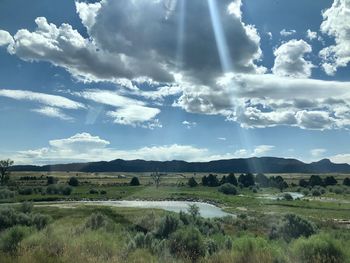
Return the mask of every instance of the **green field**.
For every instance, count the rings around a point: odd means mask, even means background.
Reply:
[[[201,178],[208,174],[162,174],[160,185],[156,187],[150,173],[72,173],[52,172],[48,173],[20,172],[11,174],[11,179],[6,186],[1,187],[0,191],[9,191],[13,194],[1,199],[0,211],[5,210],[3,217],[11,215],[17,223],[0,228],[0,256],[3,262],[189,262],[193,261],[206,262],[349,262],[350,228],[350,187],[342,185],[342,181],[350,175],[332,174],[339,183],[334,186],[301,188],[298,184],[300,179],[310,179],[310,174],[280,174],[289,186],[282,191],[274,187],[237,187],[238,193],[232,196],[218,191],[219,187],[210,187],[201,185]],[[89,206],[79,205],[75,207],[47,207],[47,203],[75,200],[180,200],[210,202],[237,217],[210,219],[187,215],[181,219],[178,214],[155,209],[143,209]],[[316,230],[310,235],[303,235],[290,238],[282,226],[290,213],[314,225]],[[199,240],[205,249],[195,259],[189,253],[180,253],[173,240],[177,234],[183,236],[190,235],[189,239]],[[47,176],[55,178],[55,187],[59,189],[66,187],[70,177],[78,178],[79,185],[71,188],[70,194],[49,193]],[[297,192],[306,194],[303,198],[288,201],[281,198],[284,192]],[[159,228],[164,222],[166,230],[175,225],[174,233],[163,236],[159,234]],[[22,213],[24,201],[30,201],[34,206],[30,212]],[[186,184],[192,176],[200,185],[191,188]],[[137,186],[130,186],[131,178],[137,176],[141,185]],[[309,247],[313,254],[309,255],[302,247]],[[6,244],[11,241],[16,244],[10,249]],[[313,194],[315,190],[322,192],[318,195]],[[327,253],[334,254],[334,261]],[[0,212],[0,222],[8,222],[3,220]],[[217,179],[221,179],[224,174],[219,174]],[[322,179],[331,175],[321,175]],[[171,215],[170,219],[165,219],[167,215]],[[323,254],[318,251],[329,251]],[[75,261],[71,261],[74,254]],[[31,203],[25,202],[25,206]]]

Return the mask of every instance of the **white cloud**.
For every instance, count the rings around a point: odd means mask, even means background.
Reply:
[[[335,163],[346,163],[350,164],[350,154],[339,154],[329,157],[330,160]]]
[[[187,121],[186,120],[182,122],[183,125],[188,129],[189,129],[193,128],[197,126],[197,124],[198,123],[194,122]]]
[[[107,115],[113,118],[115,123],[126,125],[139,126],[152,129],[158,127],[163,127],[159,122],[159,120],[154,118],[160,113],[160,109],[154,108],[138,105],[127,105],[114,111],[107,112]]]
[[[305,129],[319,129],[350,128],[349,118],[350,110],[350,82],[325,81],[310,79],[301,79],[285,77],[280,77],[270,74],[257,75],[247,74],[231,74],[222,79],[218,79],[216,88],[202,87],[193,87],[185,89],[183,94],[174,105],[182,108],[189,112],[208,114],[219,114],[224,116],[229,120],[238,122],[243,127],[249,128],[256,127],[261,128],[282,125],[296,126]]]
[[[317,37],[317,32],[312,31],[309,29],[308,28],[306,35],[307,38],[311,41],[317,38],[318,36]]]
[[[222,141],[226,141],[227,139],[224,137],[218,137],[217,139]]]
[[[277,75],[281,76],[285,76],[299,78],[307,78],[311,76],[311,71],[314,66],[311,62],[305,60],[304,55],[311,52],[312,50],[311,46],[303,40],[299,40],[293,39],[283,44],[274,51],[275,59],[274,67],[272,68],[272,72]]]
[[[7,46],[12,43],[13,43],[13,39],[11,35],[10,36],[9,32],[2,30],[0,30],[0,47],[3,46]]]
[[[288,30],[284,29],[280,31],[280,35],[284,37],[286,37],[296,34],[296,30]]]
[[[310,150],[310,155],[311,153],[312,157],[318,158],[324,155],[327,151],[326,149],[321,148],[318,148]]]
[[[48,106],[61,108],[68,109],[81,109],[86,107],[83,104],[64,97],[56,95],[52,95],[43,93],[35,92],[24,90],[16,90],[0,89],[0,96],[7,97],[12,99],[21,100],[25,100],[37,102]]]
[[[66,120],[70,121],[74,119],[73,118],[69,116],[64,113],[63,113],[61,109],[52,107],[49,107],[45,106],[47,107],[42,107],[37,109],[33,109],[32,111],[48,117],[57,118],[62,120]]]
[[[275,146],[269,145],[260,145],[256,147],[253,152],[253,156],[258,156],[263,155],[271,151],[275,148]]]
[[[120,94],[116,91],[102,90],[85,90],[85,91],[74,93],[74,94],[95,102],[114,107],[117,109],[107,111],[107,116],[112,117],[114,123],[125,125],[138,126],[153,129],[157,127],[162,127],[158,119],[154,119],[161,111],[157,108],[149,107],[142,101],[126,97]]]
[[[323,67],[325,71],[328,75],[334,75],[336,72],[338,67],[343,67],[347,66],[350,61],[350,33],[349,35],[350,27],[350,0],[334,0],[332,6],[323,13],[323,18],[324,20],[321,25],[321,32],[335,38],[335,44],[327,47],[320,51],[320,55],[323,59]]]
[[[267,145],[260,145],[251,150],[242,149],[232,153],[227,153],[219,154],[211,152],[209,149],[197,147],[190,145],[181,145],[177,144],[146,147],[126,150],[116,149],[109,147],[110,142],[99,137],[84,132],[75,135],[68,138],[49,141],[49,146],[38,149],[22,151],[11,157],[18,163],[32,164],[62,163],[81,162],[119,159],[131,160],[138,159],[163,161],[170,160],[201,161],[206,161],[222,159],[239,158],[243,158],[255,156],[260,156],[272,150],[275,147]]]

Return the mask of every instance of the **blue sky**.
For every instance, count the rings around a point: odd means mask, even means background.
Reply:
[[[110,0],[78,2],[71,1],[3,0],[0,4],[0,105],[1,139],[0,158],[12,158],[18,163],[44,164],[48,163],[136,158],[162,160],[182,159],[192,161],[258,156],[294,157],[307,162],[327,158],[339,163],[350,162],[350,49],[350,0],[257,1],[253,0],[206,0],[114,1]]]

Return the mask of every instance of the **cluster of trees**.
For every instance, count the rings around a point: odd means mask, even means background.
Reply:
[[[256,183],[258,183],[260,187],[271,187],[280,189],[281,191],[284,189],[288,188],[288,183],[280,176],[274,176],[268,177],[265,175],[261,173],[260,173],[256,175]]]
[[[309,180],[304,179],[300,179],[299,182],[299,186],[301,187],[305,187],[324,186],[332,186],[337,185],[338,182],[337,181],[334,177],[335,176],[328,176],[324,179],[323,179],[318,175],[311,175],[309,179]]]

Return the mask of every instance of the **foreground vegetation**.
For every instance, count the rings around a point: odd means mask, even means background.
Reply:
[[[33,210],[30,204],[25,203],[14,207],[1,207],[0,212],[0,222],[2,227],[0,237],[0,257],[4,263],[11,262],[160,262],[325,262],[349,262],[350,255],[348,249],[350,242],[350,233],[343,231],[335,226],[320,226],[304,218],[291,214],[276,216],[262,216],[254,218],[241,214],[236,218],[230,217],[211,219],[204,219],[198,215],[198,210],[195,206],[189,207],[188,211],[178,214],[155,210],[139,210],[123,208],[79,207],[73,210],[69,208],[53,208],[37,206]],[[46,218],[38,224],[33,218]]]
[[[52,172],[43,174],[28,172],[4,174],[0,191],[0,261],[4,262],[155,262],[308,262],[312,263],[325,262],[349,262],[350,228],[350,191],[348,175],[337,174],[317,175],[293,174],[269,175],[235,174],[149,174],[119,173],[97,174]],[[78,200],[180,200],[203,201],[214,203],[234,215],[222,218],[208,219],[200,217],[197,207],[191,206],[188,211],[177,214],[160,210],[84,206],[78,205],[73,207],[57,206],[53,207],[47,206],[47,202]],[[298,192],[298,198],[293,197]]]

